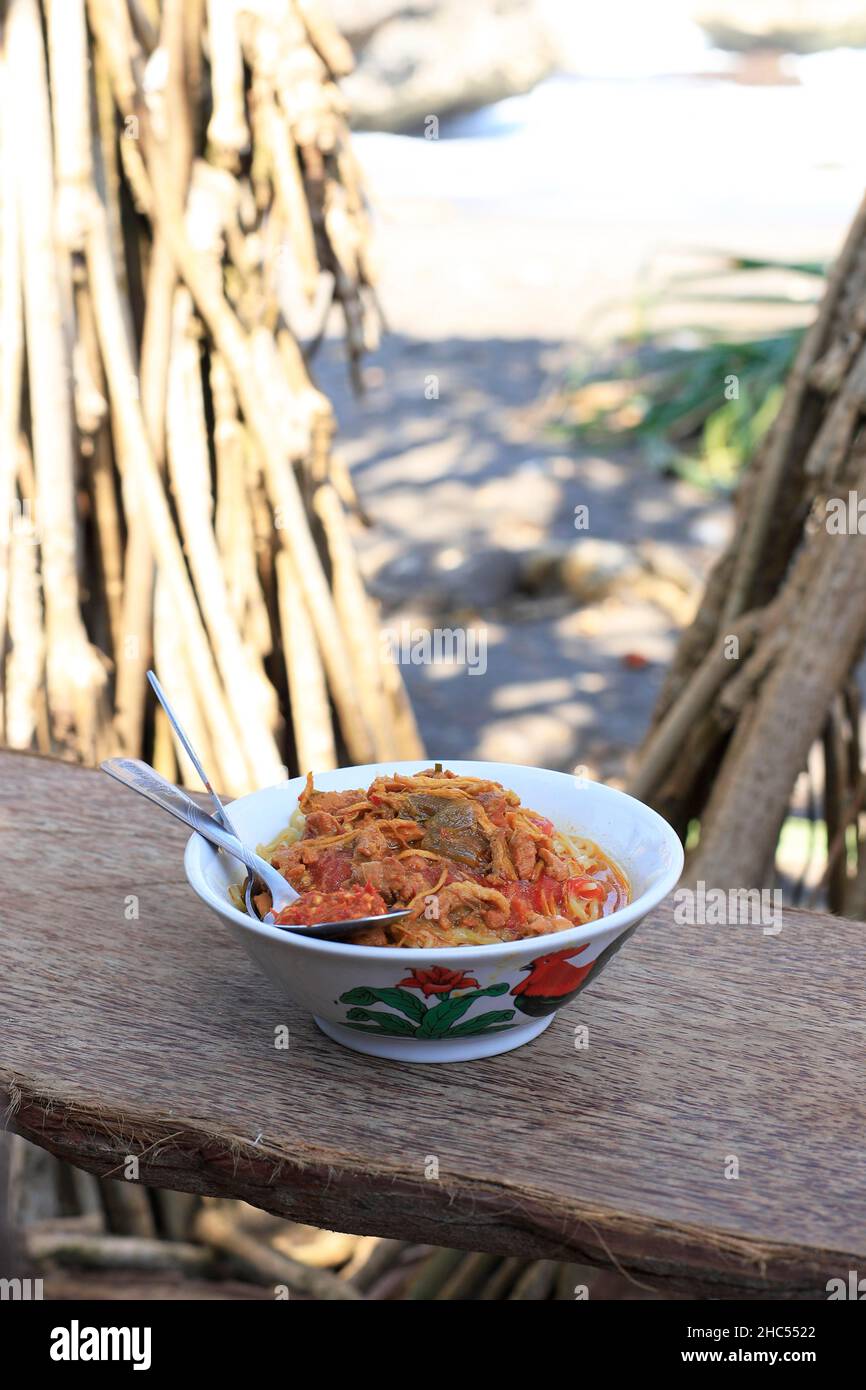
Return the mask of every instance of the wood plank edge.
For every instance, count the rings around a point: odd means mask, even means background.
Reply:
[[[651,1290],[722,1298],[826,1298],[826,1281],[858,1266],[857,1254],[741,1237],[725,1230],[689,1226],[575,1202],[566,1209],[537,1191],[464,1177],[450,1185],[395,1168],[365,1169],[354,1156],[340,1152],[287,1152],[272,1144],[248,1140],[200,1120],[132,1109],[121,1114],[84,1097],[74,1101],[40,1081],[16,1076],[0,1066],[0,1106],[6,1126],[65,1161],[100,1176],[123,1178],[125,1160],[132,1154],[139,1159],[139,1180],[146,1185],[213,1196],[240,1198],[275,1215],[324,1228],[535,1259],[546,1258],[611,1268]]]

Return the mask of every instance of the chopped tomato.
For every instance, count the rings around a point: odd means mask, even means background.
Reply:
[[[582,876],[569,878],[565,884],[565,894],[572,893],[579,897],[599,902],[604,900],[606,893],[605,885],[591,877]]]
[[[563,883],[552,876],[547,874],[543,874],[533,883],[535,909],[544,915],[556,915],[562,910]]]
[[[516,928],[522,926],[528,918],[540,913],[544,915],[557,915],[561,908],[562,884],[549,875],[543,875],[536,881],[518,880],[505,883],[489,881],[491,885],[497,888],[511,901],[511,912],[508,924]]]
[[[604,903],[608,890],[604,883],[587,876],[575,876],[563,882],[543,873],[536,881],[520,880],[504,883],[498,881],[490,883],[499,889],[511,902],[510,927],[519,928],[532,916],[539,913],[546,916],[562,915],[571,918],[579,916],[582,902]]]
[[[604,884],[592,878],[584,876],[568,878],[563,886],[563,899],[567,915],[574,916],[580,912],[581,904],[587,902],[603,904],[607,895],[607,890]]]
[[[518,880],[505,883],[500,885],[500,890],[511,901],[511,914],[510,921],[514,924],[524,921],[531,915],[537,911],[534,895],[535,885],[527,880]]]

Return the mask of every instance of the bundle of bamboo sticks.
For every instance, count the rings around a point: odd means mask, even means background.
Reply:
[[[117,751],[149,757],[166,775],[193,782],[192,769],[177,759],[161,712],[149,703],[144,673],[152,661],[200,752],[225,791],[236,795],[300,769],[420,754],[418,736],[398,670],[387,663],[354,554],[349,513],[356,508],[351,483],[331,453],[333,411],[310,376],[309,359],[333,303],[341,308],[354,371],[376,328],[364,201],[336,79],[352,66],[347,44],[308,0],[5,0],[0,57],[0,733],[8,744],[91,761]]]

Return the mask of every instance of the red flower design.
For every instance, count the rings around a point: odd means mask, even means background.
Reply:
[[[455,990],[473,987],[478,987],[478,981],[462,972],[441,967],[433,967],[429,971],[413,969],[409,977],[399,982],[397,987],[405,987],[422,990],[425,996],[449,993]]]

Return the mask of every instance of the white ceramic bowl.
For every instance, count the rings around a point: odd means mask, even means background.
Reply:
[[[677,835],[656,812],[620,791],[557,772],[516,765],[450,760],[444,766],[458,774],[495,780],[516,792],[526,806],[547,816],[560,830],[582,834],[596,842],[624,871],[632,888],[630,904],[599,921],[548,936],[510,943],[442,949],[380,948],[316,939],[257,923],[231,904],[227,888],[244,877],[242,868],[195,833],[188,842],[184,862],[189,883],[202,900],[213,909],[256,963],[298,1004],[311,1013],[323,1033],[350,1048],[378,1056],[418,1062],[458,1061],[488,1056],[517,1047],[537,1036],[552,1020],[554,1013],[589,983],[653,907],[673,888],[682,871],[683,851]],[[240,834],[253,846],[270,840],[289,822],[305,783],[298,778],[236,800],[230,814]],[[317,790],[365,789],[375,777],[397,772],[411,775],[432,764],[430,759],[345,768],[315,775]]]

